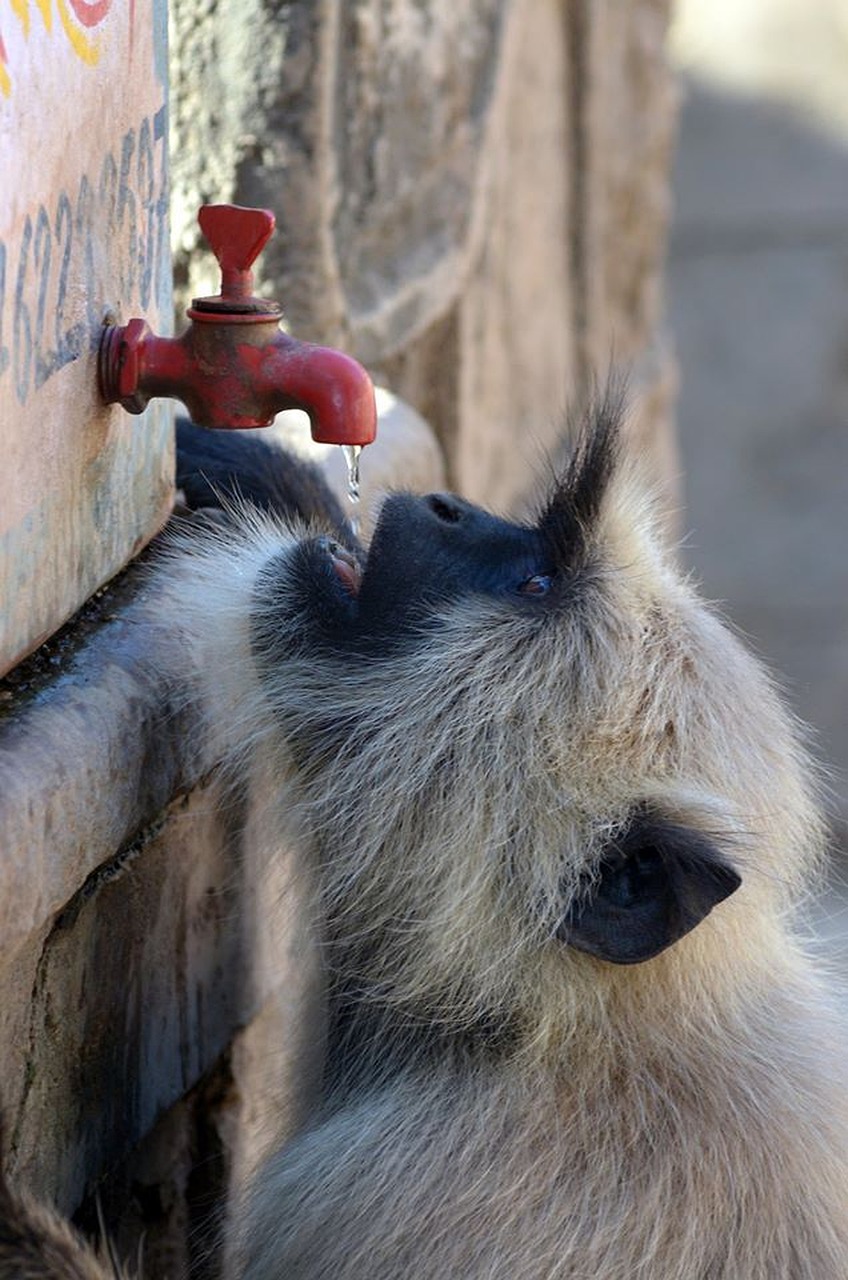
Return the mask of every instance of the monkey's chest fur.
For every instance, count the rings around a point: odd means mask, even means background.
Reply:
[[[658,1094],[649,1081],[589,1083],[585,1089],[559,1084],[516,1063],[501,1072],[429,1071],[362,1094],[290,1145],[270,1162],[257,1186],[245,1252],[245,1275],[255,1279],[281,1275],[297,1280],[338,1277],[342,1280],[463,1277],[469,1280],[625,1280],[642,1275],[659,1280],[761,1280],[837,1277],[845,1244],[822,1234],[821,1225],[837,1206],[798,1195],[805,1162],[803,1153],[757,1125],[733,1123],[733,1105],[711,1113],[717,1098],[694,1110],[690,1099]]]

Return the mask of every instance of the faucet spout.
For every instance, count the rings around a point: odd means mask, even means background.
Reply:
[[[252,295],[252,264],[274,228],[271,212],[227,206],[204,206],[198,217],[222,268],[222,294],[195,300],[188,313],[190,324],[179,338],[157,337],[143,320],[135,318],[123,326],[107,326],[101,339],[98,366],[101,393],[107,403],[120,403],[129,413],[142,413],[150,399],[161,395],[182,401],[195,423],[212,428],[235,429],[268,426],[281,409],[298,408],[308,413],[314,440],[341,445],[366,445],[376,435],[376,411],[373,386],[367,372],[352,358],[335,350],[299,341],[280,330],[280,306]]]
[[[240,348],[240,358],[259,399],[266,404],[271,416],[283,409],[296,408],[303,410],[309,415],[313,440],[340,445],[362,445],[373,441],[376,431],[376,410],[373,383],[359,362],[339,351],[299,341],[278,330],[272,341],[263,347],[245,343]]]

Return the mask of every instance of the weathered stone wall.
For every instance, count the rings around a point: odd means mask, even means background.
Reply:
[[[173,7],[173,220],[181,306],[213,286],[216,275],[207,255],[197,252],[196,207],[209,198],[268,206],[277,214],[279,234],[261,262],[263,287],[282,302],[294,333],[349,349],[432,422],[446,451],[450,482],[470,496],[510,505],[536,477],[542,452],[556,444],[565,403],[615,362],[631,371],[638,429],[663,475],[672,474],[669,402],[675,380],[662,335],[661,269],[668,215],[668,169],[674,118],[674,93],[662,46],[670,0],[559,0],[427,0],[362,0],[283,3],[278,0],[175,0]]]

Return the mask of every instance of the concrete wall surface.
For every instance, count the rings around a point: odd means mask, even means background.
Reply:
[[[21,1],[0,14],[0,335],[0,674],[48,637],[149,540],[166,519],[172,503],[173,445],[172,413],[167,402],[152,405],[139,420],[101,402],[97,380],[97,349],[105,318],[126,320],[142,310],[159,332],[171,326],[171,265],[168,244],[168,72],[166,7],[161,0],[140,0],[132,5]]]

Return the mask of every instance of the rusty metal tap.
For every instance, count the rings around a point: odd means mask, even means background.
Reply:
[[[191,324],[178,339],[155,336],[145,321],[136,317],[123,326],[106,326],[99,347],[98,374],[101,393],[106,403],[120,403],[129,413],[142,413],[151,397],[162,396],[182,401],[195,423],[212,428],[247,428],[268,426],[280,410],[299,407],[309,415],[313,440],[340,445],[366,445],[376,437],[376,415],[373,386],[364,368],[346,354],[294,339],[280,329],[281,309],[277,303],[253,296],[252,265],[274,230],[275,220],[271,211],[227,205],[211,205],[200,208],[198,222],[222,269],[221,292],[215,296],[195,299],[187,314]]]

